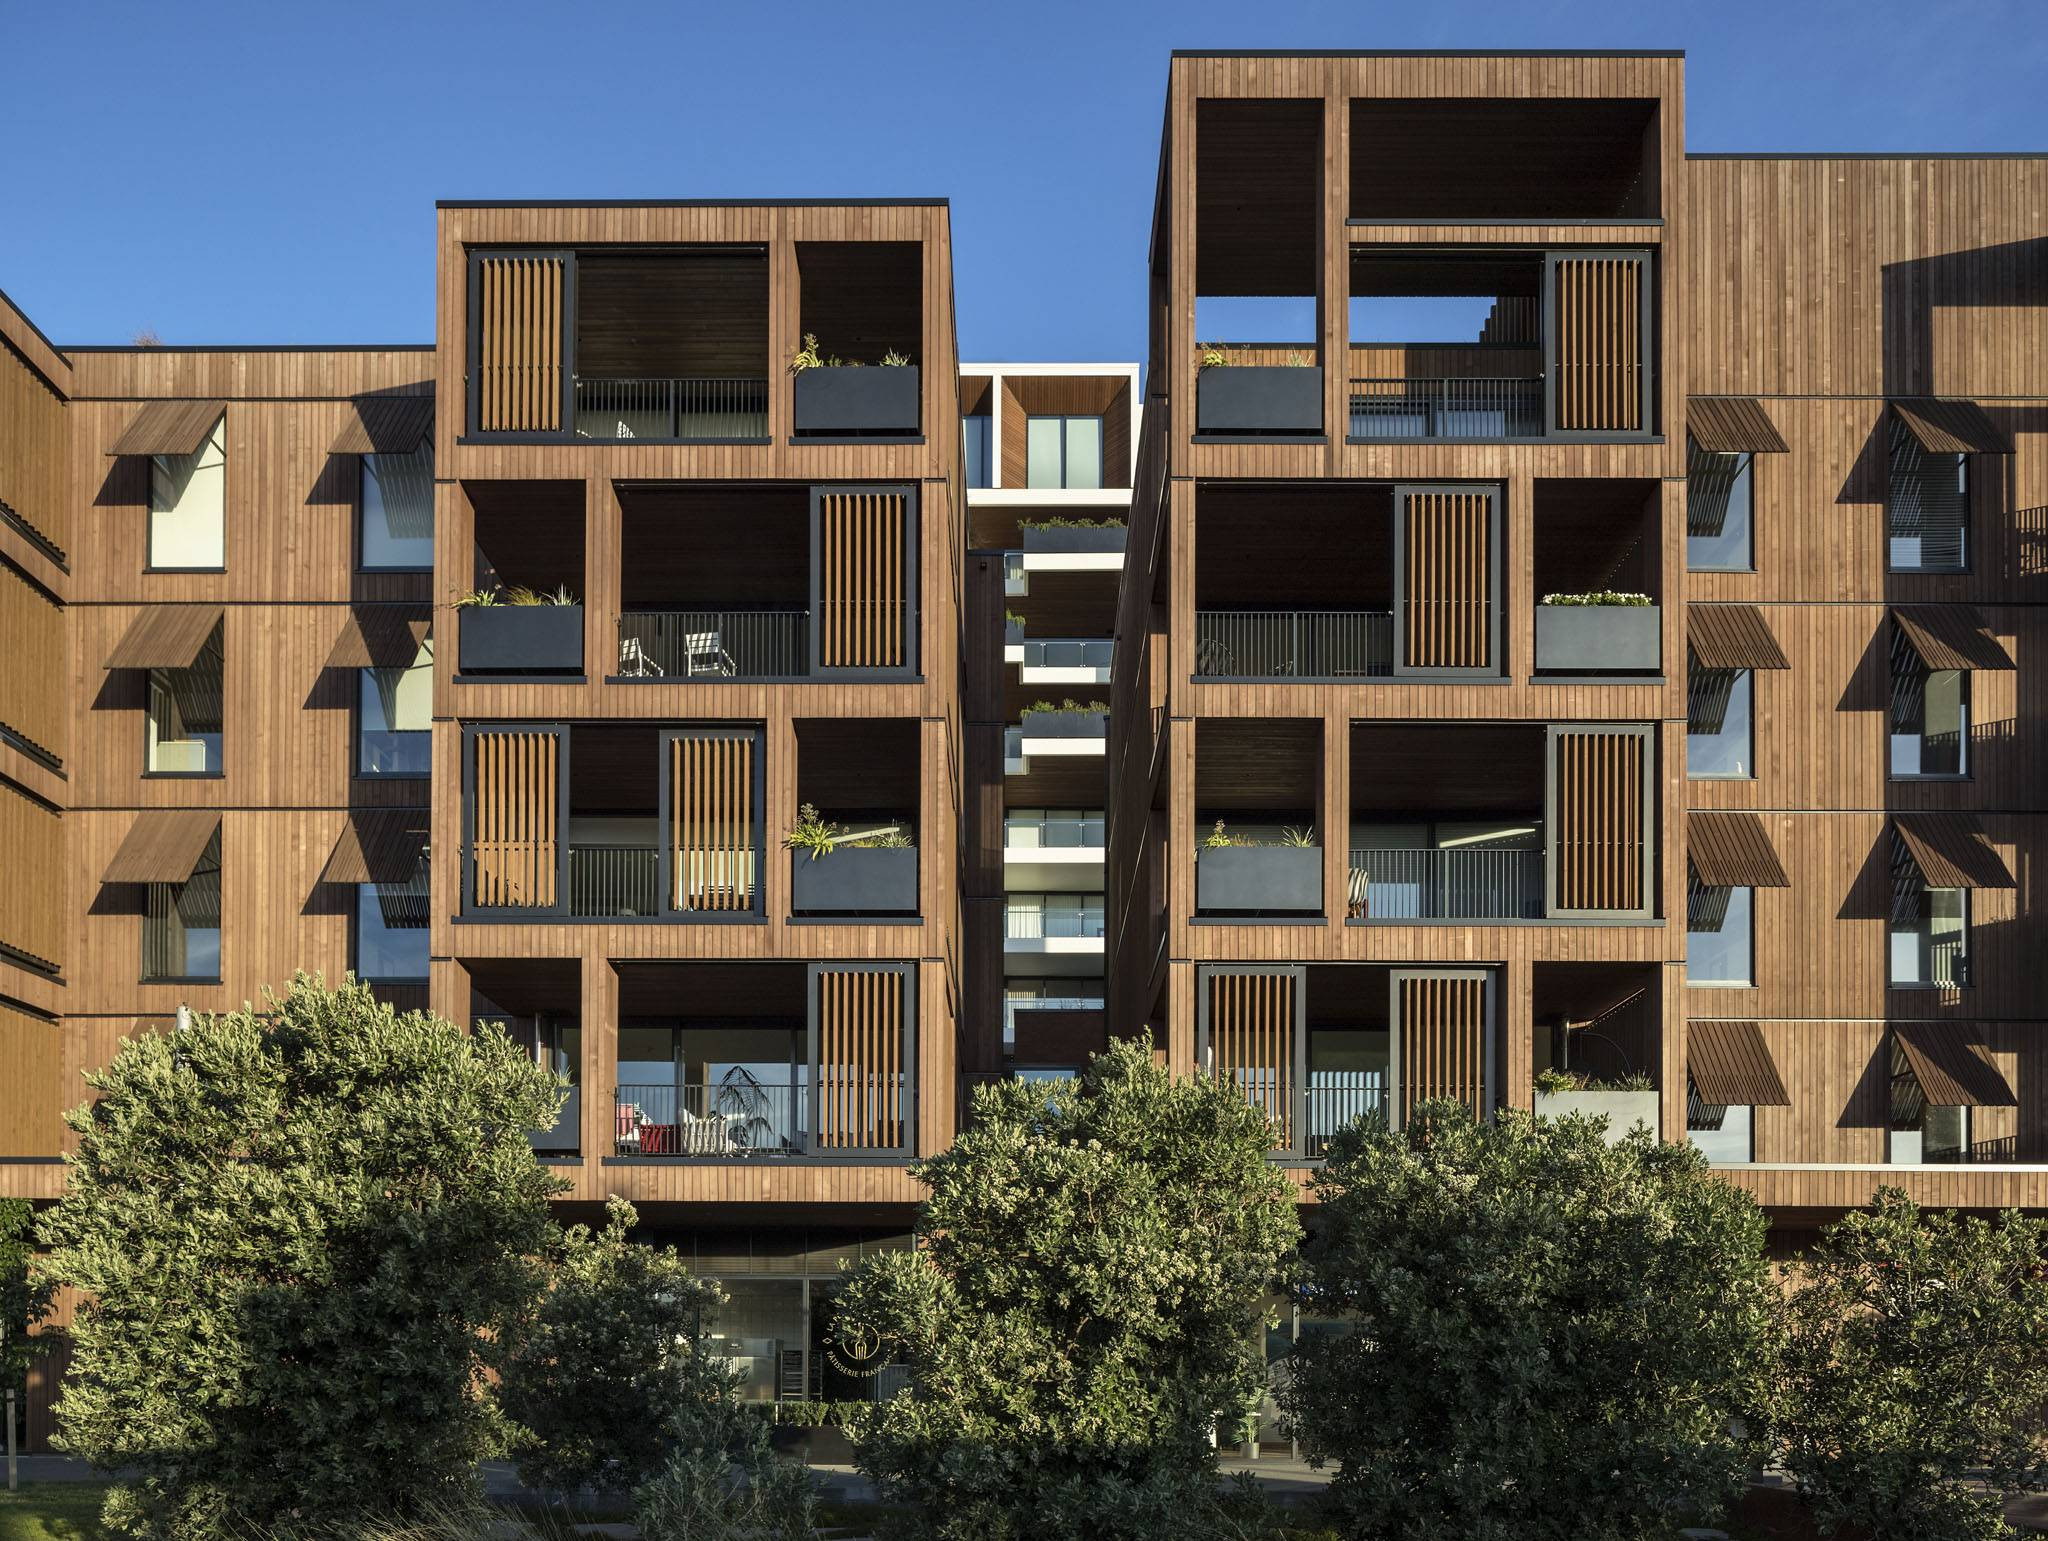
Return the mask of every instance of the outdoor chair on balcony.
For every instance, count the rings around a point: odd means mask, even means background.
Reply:
[[[1355,919],[1366,919],[1369,895],[1370,877],[1365,868],[1351,867],[1348,872],[1347,917]]]
[[[676,1153],[684,1155],[711,1156],[730,1154],[741,1148],[735,1138],[731,1119],[727,1115],[715,1114],[699,1117],[684,1111],[679,1114],[680,1122],[676,1128]]]
[[[682,654],[686,676],[707,675],[730,677],[737,673],[735,662],[722,646],[721,633],[713,632],[686,634],[682,640]]]
[[[625,637],[620,642],[618,673],[622,678],[653,678],[662,676],[664,670],[648,656],[641,640],[636,637]]]

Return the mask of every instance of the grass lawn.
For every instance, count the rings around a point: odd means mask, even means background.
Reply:
[[[19,1491],[11,1494],[0,1488],[0,1541],[97,1541],[108,1534],[97,1523],[106,1484],[93,1482],[23,1483]]]

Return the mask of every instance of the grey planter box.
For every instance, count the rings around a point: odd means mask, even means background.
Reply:
[[[1320,913],[1323,908],[1323,850],[1319,847],[1221,847],[1200,850],[1196,860],[1197,910],[1205,913],[1240,912]]]
[[[531,1132],[528,1137],[531,1148],[537,1152],[552,1154],[574,1154],[579,1150],[581,1133],[580,1086],[568,1089],[565,1103],[554,1125],[548,1130]]]
[[[1200,370],[1197,385],[1197,432],[1205,434],[1314,434],[1323,429],[1323,369],[1319,366],[1232,366]]]
[[[466,607],[458,610],[458,670],[463,673],[576,673],[583,668],[583,608],[579,606],[500,606]]]
[[[1658,1091],[1582,1090],[1562,1093],[1535,1093],[1533,1111],[1537,1117],[1559,1117],[1573,1115],[1608,1118],[1606,1138],[1609,1145],[1617,1144],[1640,1123],[1655,1136],[1660,1135],[1660,1115],[1661,1095]]]
[[[1023,622],[1005,621],[1005,644],[1021,644],[1025,637],[1025,627]]]
[[[825,366],[802,370],[795,375],[795,428],[800,433],[835,434],[917,434],[920,426],[920,369],[916,366]]]
[[[1657,606],[1536,606],[1536,668],[1547,672],[1582,673],[1609,671],[1656,672],[1661,665],[1661,607]]]
[[[837,849],[813,860],[808,851],[792,851],[792,913],[828,915],[872,914],[913,915],[918,911],[916,848],[874,848],[866,849]]]
[[[1068,737],[1100,737],[1106,735],[1106,713],[1079,711],[1051,711],[1025,714],[1021,720],[1022,734],[1027,738]]]
[[[1022,529],[1023,549],[1027,552],[1050,553],[1122,553],[1126,548],[1128,529],[1121,525],[1094,527],[1056,527],[1026,526]]]

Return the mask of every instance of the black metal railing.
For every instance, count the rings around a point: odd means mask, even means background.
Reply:
[[[754,1156],[790,1154],[803,1148],[802,1132],[809,1103],[808,1090],[801,1076],[766,1081],[743,1071],[727,1070],[714,1084],[633,1083],[617,1085],[614,1102],[614,1154],[646,1156]]]
[[[696,679],[803,676],[809,673],[809,612],[802,610],[642,610],[630,610],[620,616],[618,674],[636,677],[680,677]]]
[[[1542,437],[1545,428],[1542,377],[1409,377],[1395,378],[1354,378],[1350,380],[1349,435],[1354,438],[1409,440],[1446,439],[1510,439]]]
[[[575,380],[574,430],[579,438],[622,441],[638,439],[676,441],[762,438],[767,436],[768,380],[748,377],[692,378],[683,377],[579,378]]]
[[[1195,671],[1198,675],[1255,678],[1275,677],[1386,676],[1393,672],[1393,618],[1391,612],[1364,611],[1246,610],[1199,610],[1196,615]]]
[[[1364,920],[1417,919],[1473,920],[1542,918],[1544,910],[1542,850],[1534,849],[1470,848],[1352,849],[1349,856],[1349,915]]]
[[[572,844],[569,848],[568,885],[570,912],[576,916],[617,918],[650,917],[659,913],[659,850],[652,846]]]

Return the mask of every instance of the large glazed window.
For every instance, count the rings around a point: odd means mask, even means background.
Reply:
[[[220,834],[216,831],[189,876],[181,882],[153,882],[145,885],[145,907],[142,929],[142,982],[218,981],[221,976],[222,895]]]
[[[1968,773],[1970,670],[1929,668],[1900,626],[1893,625],[1891,648],[1892,681],[1888,767],[1893,778],[1962,776]]]
[[[1753,517],[1754,455],[1748,452],[1720,453],[1705,451],[1689,441],[1687,500],[1687,567],[1695,571],[1748,571],[1754,568]]]
[[[148,672],[146,712],[146,772],[155,775],[219,776],[222,772],[224,646],[222,626],[217,624],[191,665],[184,668],[155,668]]]
[[[1891,435],[1887,514],[1889,567],[1895,571],[1960,571],[1966,567],[1968,555],[1968,456],[1960,453],[1928,452],[1904,425],[1894,419]]]
[[[1102,484],[1103,450],[1103,420],[1097,416],[1033,416],[1027,423],[1027,485],[1032,488],[1099,489]]]
[[[367,883],[357,885],[354,971],[360,979],[393,982],[425,981],[429,971],[429,883],[427,863],[423,858],[414,876],[405,883]]]
[[[1688,896],[1686,982],[1692,986],[1747,987],[1754,985],[1753,946],[1753,889],[1746,887],[1710,887],[1690,878]]]
[[[196,451],[187,455],[156,455],[151,457],[148,566],[153,569],[219,569],[224,567],[225,480],[226,462],[223,416]]]
[[[432,640],[422,640],[413,663],[405,667],[366,668],[359,671],[359,727],[358,774],[365,776],[426,776],[431,768],[432,671]]]
[[[1753,722],[1753,673],[1749,670],[1693,668],[1688,676],[1687,773],[1691,779],[1748,779],[1754,777]]]
[[[433,566],[434,500],[432,447],[425,442],[410,454],[373,453],[361,455],[360,520],[360,565],[365,569],[422,570]]]

